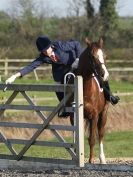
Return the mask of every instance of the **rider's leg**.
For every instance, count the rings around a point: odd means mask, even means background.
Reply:
[[[59,101],[61,101],[64,97],[64,96],[63,92],[56,92],[56,95]]]
[[[103,83],[103,87],[105,96],[106,99],[111,102],[111,104],[115,105],[116,104],[119,102],[120,98],[117,96],[112,95],[112,93],[111,93],[108,81],[104,81]]]
[[[62,109],[58,111],[58,117],[67,117],[71,114],[68,112],[67,113],[63,107]],[[64,97],[64,93],[62,92],[56,92],[56,95],[59,101],[61,101]]]

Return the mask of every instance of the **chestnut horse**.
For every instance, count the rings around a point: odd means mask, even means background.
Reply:
[[[102,87],[101,89],[95,75],[99,76],[100,78],[103,73],[103,78],[106,77],[106,68],[104,64],[104,55],[102,50],[102,46],[103,42],[100,38],[98,42],[92,42],[92,43],[87,39],[86,38],[87,47],[83,52],[81,55],[79,59],[79,63],[77,71],[76,70],[75,75],[81,75],[83,78],[83,88],[84,108],[84,118],[86,119],[87,125],[89,129],[89,138],[88,138],[90,149],[89,163],[94,163],[94,148],[97,132],[98,132],[100,151],[99,155],[100,163],[105,164],[106,162],[104,153],[103,148],[103,139],[105,130],[105,126],[107,118],[107,115],[108,103],[105,98]],[[73,117],[71,114],[70,118],[72,125],[73,123]],[[102,65],[104,65],[103,69],[102,70]]]

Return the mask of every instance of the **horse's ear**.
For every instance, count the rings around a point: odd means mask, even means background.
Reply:
[[[98,43],[101,49],[103,46],[103,40],[101,36],[98,42]]]
[[[88,46],[91,46],[91,42],[86,36],[85,41]]]

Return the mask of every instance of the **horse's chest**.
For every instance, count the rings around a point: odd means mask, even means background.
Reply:
[[[87,99],[92,97],[92,96],[94,92],[93,93],[94,88],[92,86],[92,82],[90,81],[86,81],[85,83],[84,81],[83,87],[84,99],[86,99],[87,97]]]

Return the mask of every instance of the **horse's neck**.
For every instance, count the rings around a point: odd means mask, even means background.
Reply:
[[[77,72],[77,74],[82,76],[83,78],[87,78],[85,77],[90,78],[91,77],[93,73],[92,68],[93,67],[92,64],[90,56],[88,50],[86,49],[81,55],[79,60],[79,64]]]
[[[83,82],[88,85],[90,85],[90,87],[93,87],[95,84],[94,76],[92,75],[89,77],[85,77],[83,78]]]
[[[87,78],[85,77],[90,78],[91,77],[93,73],[90,66],[89,67],[89,63],[86,58],[82,60],[81,61],[79,64],[78,71],[77,69],[77,74],[82,76],[83,78]]]
[[[83,78],[83,85],[84,91],[84,95],[86,95],[88,99],[90,97],[91,99],[92,95],[94,96],[96,92],[95,91],[97,86],[95,82],[94,77],[89,77],[91,78]]]

